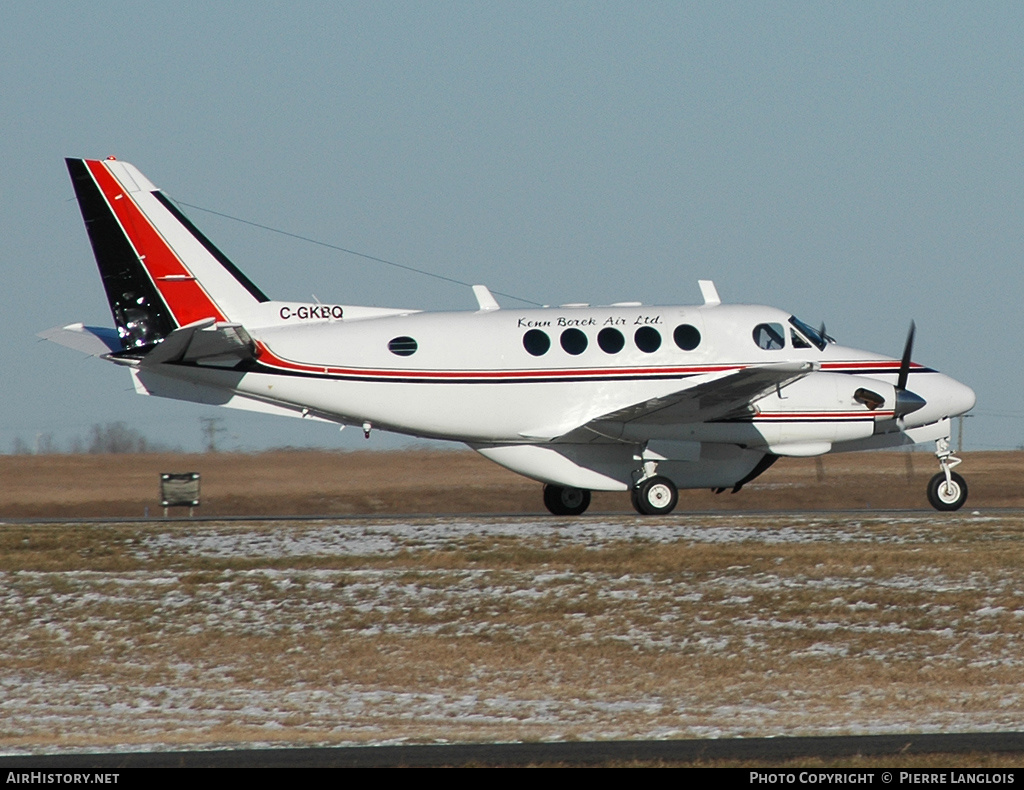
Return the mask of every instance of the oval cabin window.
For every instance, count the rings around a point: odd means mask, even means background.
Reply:
[[[588,341],[586,336],[580,329],[571,328],[565,330],[561,335],[560,342],[563,349],[568,353],[572,355],[578,355],[587,349]]]
[[[701,341],[701,335],[699,330],[694,326],[687,324],[681,324],[674,329],[673,337],[676,344],[679,348],[685,351],[691,351],[697,348]]]
[[[531,329],[523,336],[523,344],[528,353],[534,356],[540,356],[546,353],[550,348],[551,342],[547,334],[541,330]]]
[[[409,356],[415,353],[418,347],[417,341],[411,337],[405,336],[401,336],[393,339],[388,343],[388,349],[394,354],[400,356]]]
[[[610,327],[606,327],[599,332],[598,337],[598,344],[603,351],[609,354],[615,354],[620,352],[624,348],[625,340],[622,334],[619,330]]]
[[[634,339],[637,347],[642,351],[646,353],[653,353],[659,349],[662,341],[660,333],[652,327],[648,326],[644,326],[635,331]]]

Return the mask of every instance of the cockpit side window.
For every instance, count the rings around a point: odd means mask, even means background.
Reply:
[[[796,342],[797,332],[816,346],[819,350],[823,350],[831,338],[823,334],[795,316],[791,316],[788,321],[798,332],[791,331],[791,335],[794,347],[807,348],[807,345],[802,346],[798,346]]]
[[[790,338],[792,347],[796,349],[807,349],[811,348],[811,344],[792,327],[790,330]]]
[[[766,323],[757,325],[753,331],[753,338],[756,344],[761,348],[765,350],[778,350],[784,348],[785,344],[785,331],[782,325],[777,323]]]

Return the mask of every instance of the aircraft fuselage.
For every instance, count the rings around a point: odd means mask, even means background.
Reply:
[[[780,458],[935,441],[944,483],[928,496],[944,510],[962,505],[967,485],[949,470],[959,461],[948,452],[949,420],[974,406],[974,392],[950,377],[911,362],[913,327],[900,360],[843,346],[789,313],[765,306],[722,304],[712,283],[702,280],[703,306],[653,306],[630,302],[607,306],[569,305],[531,309],[501,309],[484,286],[473,286],[479,311],[434,313],[400,309],[273,301],[245,276],[136,167],[114,160],[67,160],[114,320],[113,331],[72,325],[44,336],[128,366],[140,393],[329,421],[423,437],[461,441],[508,468],[546,483],[545,503],[553,513],[583,513],[592,489],[629,490],[640,513],[665,513],[674,507],[677,488],[740,488]]]

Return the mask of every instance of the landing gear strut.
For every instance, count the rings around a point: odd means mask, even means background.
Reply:
[[[591,501],[591,491],[570,487],[565,487],[548,484],[544,486],[543,498],[545,506],[553,515],[562,516],[580,515],[586,511]]]
[[[949,438],[941,438],[936,441],[936,454],[942,471],[932,477],[928,484],[927,493],[930,504],[936,509],[942,511],[956,511],[965,503],[968,493],[967,485],[963,477],[951,471],[956,466],[960,464],[963,460],[952,455],[949,446]]]

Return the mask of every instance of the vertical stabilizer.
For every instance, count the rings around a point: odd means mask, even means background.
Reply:
[[[269,299],[219,250],[134,166],[113,159],[103,160],[66,159],[66,161],[121,342],[124,350],[143,348],[159,342],[177,327],[212,318],[218,322],[243,320],[253,307]]]

